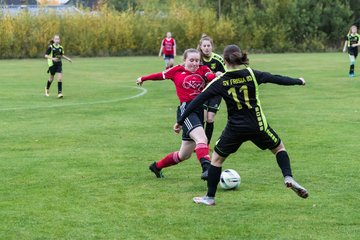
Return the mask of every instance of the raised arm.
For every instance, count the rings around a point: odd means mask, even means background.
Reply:
[[[259,84],[264,83],[272,83],[282,85],[305,85],[306,82],[305,82],[304,78],[293,78],[285,76],[277,75],[273,75],[269,73],[265,72],[255,71],[254,69],[254,74],[256,77],[256,79]]]
[[[165,76],[163,72],[159,72],[161,73],[156,73],[140,77],[136,80],[136,84],[141,86],[142,85],[144,81],[153,80],[164,80],[165,78]]]

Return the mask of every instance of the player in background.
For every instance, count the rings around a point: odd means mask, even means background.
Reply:
[[[346,52],[346,47],[348,50],[348,52],[350,61],[350,65],[349,76],[354,78],[355,74],[354,70],[355,66],[355,61],[357,57],[358,53],[358,47],[360,44],[360,36],[357,32],[357,27],[354,25],[352,25],[348,33],[345,38],[345,44],[344,42],[343,52]]]
[[[57,73],[58,85],[58,98],[63,98],[62,89],[62,58],[64,58],[70,62],[72,62],[72,60],[68,57],[64,55],[64,49],[60,44],[60,39],[59,35],[55,35],[53,39],[48,43],[50,43],[47,49],[45,54],[45,58],[48,59],[48,64],[49,66],[48,73],[50,73],[50,76],[47,82],[45,89],[45,96],[49,96],[50,94],[50,87],[54,79],[55,74]]]
[[[203,197],[194,197],[193,202],[208,205],[214,205],[217,188],[222,170],[222,164],[229,155],[236,152],[242,143],[250,140],[256,145],[263,150],[268,149],[274,154],[284,177],[285,186],[292,189],[298,195],[303,198],[307,198],[308,194],[307,190],[301,186],[293,179],[290,164],[290,160],[284,145],[280,138],[267,122],[261,107],[259,97],[259,85],[265,83],[273,83],[283,85],[305,85],[305,80],[302,78],[292,78],[253,70],[248,66],[248,61],[247,54],[242,52],[238,46],[234,45],[228,45],[224,51],[224,58],[227,70],[224,74],[217,78],[206,87],[204,91],[193,100],[174,126],[174,131],[179,132],[184,122],[185,118],[205,101],[217,95],[221,95],[226,103],[228,112],[228,122],[223,132],[215,146],[208,174],[207,184],[208,188],[207,195]]]
[[[187,106],[205,87],[207,82],[215,78],[215,76],[209,68],[203,65],[200,65],[200,53],[195,49],[188,49],[184,52],[183,61],[184,61],[183,65],[178,65],[165,71],[140,77],[136,81],[137,85],[142,85],[144,81],[153,80],[164,80],[168,79],[173,81],[180,104],[177,109],[177,118],[180,118]],[[179,163],[190,158],[194,150],[202,167],[201,179],[206,180],[207,178],[207,171],[210,165],[209,149],[207,143],[207,139],[203,127],[203,107],[198,107],[184,120],[185,122],[183,130],[182,141],[179,151],[172,152],[159,161],[155,162],[148,167],[158,178],[163,178],[162,169]]]
[[[167,37],[162,40],[161,45],[159,52],[159,57],[163,56],[163,57],[165,61],[165,65],[166,69],[170,68],[174,66],[174,58],[176,55],[176,42],[174,38],[172,38],[172,36],[171,32],[167,32],[166,36]]]
[[[214,48],[213,40],[205,34],[203,34],[199,42],[198,49],[200,51],[202,63],[207,66],[215,73],[219,75],[225,72],[225,65],[222,57],[219,55],[213,52]],[[220,106],[221,100],[221,96],[216,96],[212,98],[204,103],[204,108],[205,132],[208,139],[208,144],[210,144],[214,128],[214,124],[215,116]]]

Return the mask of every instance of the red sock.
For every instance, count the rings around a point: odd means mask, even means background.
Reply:
[[[156,166],[159,170],[160,169],[174,165],[178,164],[180,161],[178,153],[178,150],[177,152],[173,152],[169,154],[162,159],[157,162],[156,161]]]
[[[210,161],[209,148],[208,144],[204,143],[199,143],[198,145],[197,143],[195,150],[198,160],[200,161],[200,159],[205,159],[209,161]]]

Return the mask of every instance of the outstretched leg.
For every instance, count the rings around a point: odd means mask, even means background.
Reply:
[[[299,196],[303,198],[307,198],[309,194],[307,190],[299,184],[293,179],[292,174],[290,163],[290,160],[285,148],[284,144],[281,142],[279,146],[274,149],[271,150],[274,154],[276,156],[277,162],[281,170],[284,177],[284,183],[286,187],[290,188]]]
[[[149,171],[150,170],[154,173],[157,178],[163,178],[164,176],[161,170],[164,168],[172,166],[177,164],[191,157],[191,153],[192,153],[195,147],[195,143],[192,141],[182,141],[182,144],[179,151],[173,152],[170,153],[160,160],[151,164],[149,167]]]

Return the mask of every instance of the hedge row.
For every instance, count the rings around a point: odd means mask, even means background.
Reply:
[[[234,43],[249,51],[275,52],[296,51],[322,51],[337,48],[347,31],[351,14],[349,7],[340,0],[335,0],[330,2],[323,0],[316,1],[310,0],[261,0],[261,5],[252,4],[250,0],[231,5],[231,9],[218,20],[216,9],[209,7],[194,8],[177,1],[172,1],[168,9],[164,11],[154,9],[141,11],[131,10],[121,12],[109,9],[105,6],[95,12],[85,10],[81,13],[55,13],[45,9],[36,14],[31,14],[25,11],[15,16],[6,14],[0,15],[0,58],[15,58],[38,57],[43,56],[49,40],[56,34],[60,34],[65,51],[71,56],[109,56],[157,54],[159,49],[161,40],[167,31],[171,31],[177,42],[179,55],[185,48],[196,47],[202,33],[206,33],[213,37],[218,53],[228,44]]]
[[[23,12],[15,16],[5,15],[0,18],[0,58],[14,58],[39,57],[43,56],[49,41],[55,34],[59,34],[66,53],[72,56],[109,56],[155,54],[159,51],[161,40],[167,31],[172,31],[177,43],[180,54],[185,48],[196,47],[201,34],[205,32],[214,37],[214,41],[218,43],[228,43],[234,39],[234,35],[232,23],[225,19],[219,21],[210,9],[195,14],[184,6],[178,5],[175,12],[168,15],[158,15],[130,12],[117,12],[105,8],[95,12],[85,11],[81,14],[67,13],[60,14],[45,12],[36,15]]]

